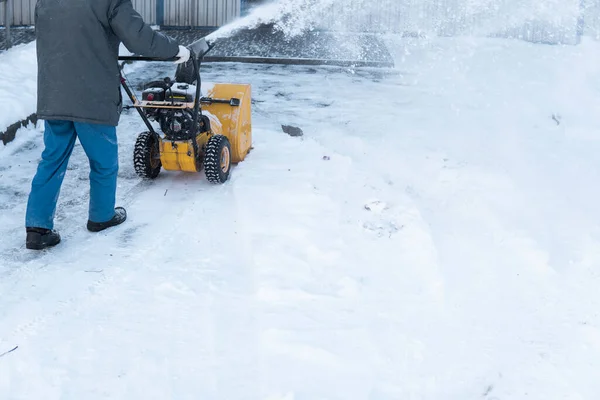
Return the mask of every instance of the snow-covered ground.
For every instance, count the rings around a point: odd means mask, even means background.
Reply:
[[[86,232],[88,167],[82,148],[76,147],[57,211],[57,226],[65,239],[57,248],[41,254],[24,251],[24,214],[30,182],[42,149],[40,129],[21,129],[18,140],[0,149],[0,394],[2,399],[394,399],[594,399],[600,397],[600,293],[599,163],[600,45],[586,41],[579,47],[555,47],[503,40],[443,39],[418,42],[389,38],[397,60],[396,70],[221,64],[204,66],[205,80],[252,83],[254,150],[233,172],[231,181],[222,186],[210,186],[201,175],[163,172],[154,183],[141,182],[132,170],[131,153],[136,134],[144,127],[134,111],[124,115],[119,129],[121,166],[118,201],[130,211],[128,223],[99,235]],[[172,73],[171,64],[150,64],[128,75],[133,85]],[[306,136],[294,139],[281,132],[281,123],[301,126]]]

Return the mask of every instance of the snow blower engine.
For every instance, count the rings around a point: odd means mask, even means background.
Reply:
[[[165,108],[160,106],[167,104],[174,106],[181,103],[194,103],[196,100],[195,92],[197,87],[184,82],[176,82],[168,78],[163,81],[154,81],[146,85],[147,89],[142,92],[142,102],[147,106],[142,109],[149,119],[158,122],[160,127],[166,138],[173,140],[184,140],[190,136],[194,130],[201,129],[202,122],[207,123],[207,121],[200,121],[200,124],[194,127],[194,114],[192,110],[188,108]]]
[[[232,165],[244,160],[252,145],[251,112],[251,87],[247,84],[229,84],[219,83],[206,85],[204,96],[199,68],[202,58],[214,47],[202,39],[189,46],[191,57],[187,63],[178,65],[174,80],[168,77],[161,81],[155,81],[148,83],[142,93],[141,101],[137,99],[124,78],[120,77],[122,85],[148,129],[138,136],[134,150],[133,161],[136,173],[142,178],[153,179],[159,175],[161,168],[173,171],[200,172],[203,168],[208,181],[215,183],[223,183],[229,179]],[[162,59],[133,56],[120,56],[119,59],[125,61],[175,61],[176,59]],[[156,122],[162,134],[151,123]]]

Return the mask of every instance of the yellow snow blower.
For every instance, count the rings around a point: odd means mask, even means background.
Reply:
[[[202,39],[189,46],[191,57],[187,63],[178,65],[174,81],[167,77],[162,81],[155,81],[148,83],[143,91],[141,101],[137,98],[127,84],[126,80],[121,75],[121,83],[126,92],[148,129],[137,137],[133,157],[135,171],[142,178],[155,179],[162,169],[173,171],[198,172],[204,169],[207,180],[213,183],[225,183],[229,178],[232,165],[244,160],[252,145],[251,96],[251,86],[247,84],[237,84],[219,83],[206,87],[206,93],[202,93],[200,70],[201,59],[214,47]],[[133,56],[119,56],[121,61],[174,61],[178,58],[167,59]],[[154,129],[151,120],[158,122],[162,136]]]

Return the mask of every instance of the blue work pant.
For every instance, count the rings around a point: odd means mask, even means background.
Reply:
[[[90,168],[90,186],[89,219],[94,222],[106,222],[113,218],[114,214],[118,168],[118,146],[116,134],[116,127],[107,125],[83,123],[68,121],[45,121],[44,143],[45,147],[32,184],[27,206],[26,221],[26,226],[53,229],[56,209],[61,187],[76,140],[78,138],[89,160]]]

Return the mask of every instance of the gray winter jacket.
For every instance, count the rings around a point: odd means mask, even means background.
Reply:
[[[179,49],[176,41],[152,29],[134,9],[130,0],[38,0],[35,9],[35,21],[38,63],[38,96],[37,113],[39,118],[45,120],[59,119],[116,126],[119,121],[122,101],[118,60],[119,46],[121,42],[132,52],[139,55],[166,58],[175,57]]]

